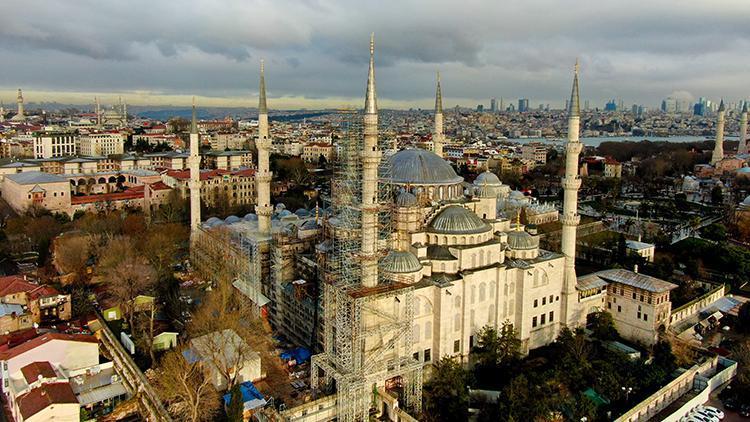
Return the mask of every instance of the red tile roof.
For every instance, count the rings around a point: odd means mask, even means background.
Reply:
[[[34,349],[35,348],[54,340],[63,341],[83,342],[92,343],[98,343],[98,339],[91,335],[53,333],[46,333],[38,337],[37,337],[4,351],[0,351],[0,360],[8,360]]]
[[[16,293],[23,292],[29,292],[39,287],[37,284],[31,283],[25,280],[25,277],[21,275],[12,275],[10,276],[0,277],[0,296],[4,296]]]
[[[33,291],[29,292],[29,296],[33,299],[39,299],[37,298],[56,296],[60,294],[58,290],[51,286],[45,285],[37,286]]]
[[[27,383],[27,384],[31,384],[41,378],[43,379],[48,378],[56,378],[57,374],[55,373],[54,369],[49,362],[34,362],[21,368],[21,371]]]
[[[81,196],[71,196],[71,202],[72,205],[101,202],[126,200],[144,198],[144,185],[140,185],[128,189],[123,192],[119,192],[95,195]]]
[[[149,184],[150,188],[153,190],[167,190],[171,189],[170,187],[161,181],[160,181],[153,183]]]
[[[202,170],[200,173],[200,180],[206,180],[224,175],[251,176],[255,174],[255,169],[246,169],[231,171],[220,169],[215,169],[213,170]],[[165,174],[179,180],[189,180],[190,176],[190,170],[168,170]]]
[[[25,420],[45,409],[49,406],[55,404],[78,403],[75,395],[69,383],[53,383],[45,384],[26,393],[17,397],[16,399],[20,412]]]

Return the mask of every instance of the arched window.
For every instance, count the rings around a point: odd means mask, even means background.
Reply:
[[[505,284],[504,287],[504,292],[504,296],[507,296],[508,294],[509,289],[508,284]]]
[[[479,265],[482,266],[484,265],[485,255],[485,251],[482,249],[480,249],[479,254]]]
[[[488,325],[493,326],[494,324],[495,305],[494,304],[490,304],[490,305],[488,308],[488,322],[487,320]]]
[[[471,286],[470,295],[470,303],[473,304],[475,303],[476,295],[476,286]]]
[[[413,338],[412,339],[414,343],[418,343],[420,340],[420,333],[419,326],[416,324],[413,325],[413,330],[412,334]]]
[[[483,281],[480,285],[479,290],[479,301],[480,303],[484,301],[486,297],[486,286],[484,282]]]
[[[432,336],[432,325],[431,321],[427,321],[425,324],[424,331],[424,339],[427,340],[431,340]]]
[[[454,332],[456,332],[460,331],[460,322],[461,324],[460,318],[460,314],[455,314],[454,317]]]
[[[420,299],[419,297],[415,297],[414,300],[414,315],[417,316],[420,314]]]
[[[473,252],[471,255],[471,268],[476,267],[476,256]]]
[[[424,304],[424,313],[430,315],[432,311],[430,303],[426,300]]]
[[[461,296],[456,296],[454,300],[454,307],[456,308],[460,308],[461,306]]]
[[[489,285],[489,293],[490,299],[494,301],[495,295],[495,282],[490,282]]]

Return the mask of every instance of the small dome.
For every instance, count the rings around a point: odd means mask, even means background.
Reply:
[[[493,198],[497,196],[497,195],[494,189],[487,184],[481,186],[477,188],[476,193],[477,196],[481,198]]]
[[[509,198],[512,199],[518,200],[521,199],[521,200],[526,198],[526,197],[523,193],[523,192],[517,190],[513,190],[515,191],[510,192]]]
[[[525,231],[512,231],[508,233],[508,239],[507,239],[509,247],[513,250],[526,250],[537,249],[539,246],[539,238],[531,235]]]
[[[285,204],[281,203],[277,203],[275,206],[275,210],[277,213],[282,211],[283,210],[287,209],[286,208]]]
[[[402,207],[412,207],[417,205],[417,199],[415,195],[407,191],[402,191],[397,197],[396,202],[397,206]]]
[[[405,149],[389,157],[387,161],[389,168],[389,173],[387,177],[391,182],[405,184],[439,185],[440,184],[455,184],[463,182],[463,178],[457,175],[452,166],[446,161],[433,152],[420,149]]]
[[[467,234],[482,233],[491,229],[491,227],[475,214],[466,208],[458,205],[451,205],[442,210],[430,223],[430,228],[432,232],[450,234]]]
[[[210,225],[212,225],[219,222],[222,222],[222,220],[216,217],[211,217],[205,221],[205,224]]]
[[[232,215],[223,220],[228,224],[232,224],[240,221],[242,220],[238,217],[234,215]]]
[[[394,251],[392,250],[384,257],[380,264],[381,269],[386,272],[395,273],[411,273],[419,271],[422,269],[422,265],[417,257],[413,253],[406,251]]]
[[[306,217],[310,215],[310,212],[307,210],[303,208],[299,208],[301,209],[298,209],[294,212],[297,216],[302,217]]]
[[[474,181],[474,185],[479,186],[486,184],[492,186],[502,185],[502,183],[498,177],[498,176],[488,170],[478,175]]]
[[[257,215],[253,213],[249,213],[245,215],[243,219],[246,221],[257,221],[258,219]]]
[[[749,194],[741,203],[741,205],[745,206],[750,207],[750,196]]]
[[[279,218],[281,218],[293,215],[293,214],[291,211],[284,209],[279,212],[278,213]]]

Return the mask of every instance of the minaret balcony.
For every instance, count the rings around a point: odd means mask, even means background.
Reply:
[[[572,178],[568,177],[563,177],[561,180],[561,186],[562,186],[564,190],[577,190],[581,187],[582,180],[580,177],[576,176]]]
[[[566,154],[574,154],[579,155],[583,148],[583,144],[579,142],[568,142],[566,145]]]
[[[559,217],[560,222],[564,226],[576,226],[579,224],[580,220],[580,215],[577,214],[571,215],[564,214]]]

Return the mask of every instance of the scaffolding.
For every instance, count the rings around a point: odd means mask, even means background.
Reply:
[[[367,421],[375,403],[376,385],[384,386],[387,380],[398,378],[403,388],[403,396],[407,409],[418,414],[421,408],[422,366],[410,354],[414,306],[412,286],[388,279],[379,272],[377,286],[367,288],[361,284],[361,267],[359,258],[361,249],[362,193],[362,166],[360,153],[362,149],[362,114],[355,112],[341,112],[342,136],[338,145],[338,160],[332,184],[332,203],[333,215],[326,226],[326,241],[330,243],[331,248],[324,267],[323,294],[324,352],[312,358],[311,385],[315,392],[326,394],[335,392],[337,396],[337,421]],[[379,167],[378,206],[377,219],[378,225],[376,247],[379,259],[383,257],[392,243],[392,233],[390,207],[394,188],[389,184],[389,167],[386,160],[382,160]],[[379,140],[379,150],[386,150],[390,146]]]

